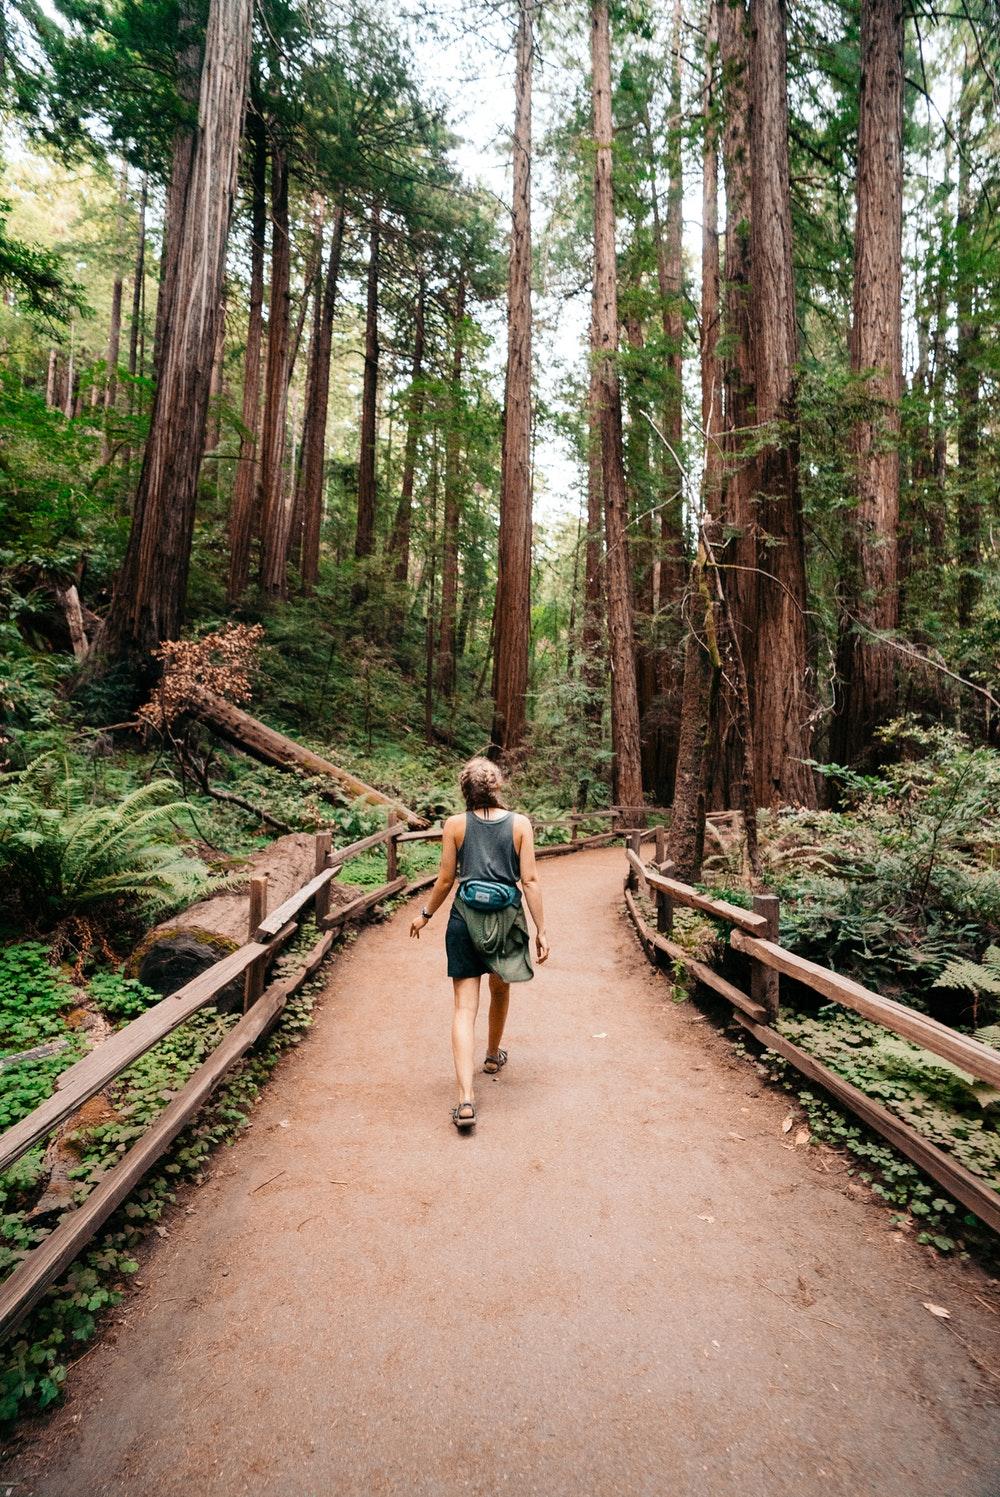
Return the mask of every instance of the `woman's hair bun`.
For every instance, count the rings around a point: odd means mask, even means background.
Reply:
[[[459,786],[465,801],[467,809],[472,810],[502,806],[501,795],[504,783],[502,772],[492,760],[482,756],[475,756],[463,766],[459,776]]]

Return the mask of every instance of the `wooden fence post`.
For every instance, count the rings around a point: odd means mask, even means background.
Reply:
[[[315,839],[314,877],[324,871],[328,866],[332,843],[332,836],[330,830],[317,832]],[[314,912],[317,926],[328,916],[330,904],[330,886],[328,882],[317,893],[314,900]]]
[[[578,841],[579,833],[579,823],[574,819],[571,824],[571,843],[575,843]]]
[[[657,889],[655,897],[657,916],[657,929],[659,933],[668,937],[672,934],[673,924],[673,903],[669,895]],[[666,876],[672,876],[675,868],[674,863],[658,859],[659,871]],[[660,839],[658,834],[657,843],[658,854]]]
[[[655,830],[655,862],[658,869],[662,872],[664,863],[666,859],[666,828],[660,824]]]
[[[255,875],[250,879],[249,896],[248,941],[255,941],[257,929],[267,914],[268,875]],[[265,953],[247,968],[244,978],[244,1012],[248,1011],[263,992],[267,959]]]
[[[386,843],[387,870],[386,877],[387,884],[392,882],[398,877],[398,846],[395,834],[389,836]],[[397,822],[397,813],[394,807],[390,807],[387,814],[387,827],[391,830]]]
[[[628,833],[628,847],[637,857],[641,858],[641,831],[633,830]],[[630,863],[627,886],[633,893],[638,889],[638,878]]]
[[[755,960],[751,960],[751,996],[767,1008],[771,1022],[776,1022],[779,1015],[779,973]],[[776,943],[779,939],[779,918],[780,902],[777,896],[770,894],[754,894],[752,902],[754,912],[764,917],[769,924],[763,938]]]

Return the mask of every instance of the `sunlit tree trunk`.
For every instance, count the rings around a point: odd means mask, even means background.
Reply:
[[[606,545],[606,589],[612,712],[613,788],[615,803],[637,807],[643,804],[639,723],[633,643],[633,621],[627,530],[627,500],[623,466],[621,398],[617,360],[619,337],[612,158],[612,132],[610,36],[607,4],[596,0],[591,9],[592,108],[595,137],[594,182],[594,260],[593,357],[596,363],[598,412],[600,425]]]
[[[873,635],[898,626],[899,406],[902,390],[901,295],[903,68],[903,0],[861,0],[861,58],[853,308],[850,348],[852,374],[863,379],[876,410],[859,421],[852,436],[857,476],[857,509],[847,597],[854,617],[845,618],[840,662],[842,681],[834,743],[836,757],[850,763],[870,745],[873,732],[894,710],[895,688],[892,652]]]
[[[445,458],[444,509],[442,540],[442,579],[438,663],[438,686],[445,695],[453,695],[455,688],[457,608],[462,437],[461,388],[466,290],[465,276],[460,271],[456,288],[453,316],[453,348]]]
[[[973,238],[976,213],[976,199],[971,160],[973,146],[971,137],[976,71],[966,43],[958,110],[958,142],[959,154],[957,234],[958,256],[956,294],[957,314],[956,380],[958,403],[958,469],[963,485],[958,504],[959,575],[957,608],[959,627],[968,627],[981,590],[978,569],[981,563],[982,527],[982,505],[979,476],[981,412],[979,362],[981,358],[976,305],[977,280]]]
[[[807,673],[806,589],[803,525],[798,480],[797,404],[794,384],[797,344],[788,154],[785,0],[750,0],[751,173],[751,272],[750,285],[751,361],[757,425],[779,427],[760,447],[752,466],[752,481],[759,508],[760,535],[757,544],[758,596],[752,636],[755,658],[752,700],[756,743],[758,804],[815,803],[815,782],[803,761],[809,757],[811,736]]]
[[[318,579],[320,540],[323,511],[326,434],[328,414],[332,337],[344,231],[344,207],[339,203],[334,211],[332,236],[322,294],[322,306],[316,346],[311,354],[312,368],[309,405],[306,412],[303,434],[303,453],[300,475],[303,528],[301,574],[303,591],[312,592]]]
[[[644,731],[644,780],[657,803],[667,804],[672,794],[680,729],[682,664],[681,645],[682,628],[681,609],[686,580],[683,492],[683,354],[685,330],[683,300],[682,19],[680,0],[674,0],[671,25],[666,210],[662,223],[656,179],[656,160],[648,108],[643,117],[651,185],[651,202],[658,291],[666,359],[664,400],[659,416],[659,549],[653,577],[653,598],[658,644],[655,659],[656,724],[649,733]]]
[[[230,555],[227,600],[231,605],[238,602],[247,586],[259,484],[258,461],[258,429],[260,417],[260,384],[263,323],[264,270],[267,211],[266,195],[267,149],[263,118],[255,108],[248,113],[247,128],[251,152],[251,220],[249,303],[241,417],[242,429],[229,521]]]
[[[395,557],[394,574],[396,582],[406,584],[409,571],[413,496],[420,427],[424,409],[423,368],[425,341],[425,312],[426,278],[422,269],[418,274],[417,294],[414,311],[414,329],[410,387],[407,405],[407,427],[404,450],[400,497],[390,543],[390,554]]]
[[[117,393],[117,382],[121,335],[124,275],[119,257],[121,253],[127,184],[127,169],[123,167],[120,176],[118,208],[116,218],[116,267],[113,281],[106,363],[105,385],[103,400],[105,418],[103,427],[101,457],[102,463],[108,463],[111,453],[109,426],[109,417],[115,408]]]
[[[290,315],[291,311],[288,166],[285,146],[275,138],[271,144],[271,267],[268,318],[264,411],[262,423],[260,468],[261,586],[271,596],[284,597],[287,591],[287,548],[290,525],[284,479],[288,386]]]
[[[211,0],[200,83],[197,141],[189,151],[185,142],[171,168],[185,180],[172,179],[169,197],[172,216],[165,229],[174,268],[171,314],[162,320],[156,387],[149,432],[126,554],[97,647],[103,658],[129,658],[144,666],[159,643],[180,633],[186,594],[199,471],[205,432],[212,353],[215,345],[249,68],[252,0]]]
[[[532,543],[532,486],[531,453],[532,420],[531,195],[531,112],[534,0],[518,0],[513,157],[513,204],[508,281],[508,341],[501,465],[500,524],[498,542],[498,573],[494,614],[493,753],[515,754],[525,736],[529,646]]]
[[[374,548],[376,509],[376,444],[379,359],[378,305],[380,241],[380,206],[377,202],[372,208],[367,279],[367,300],[363,386],[361,415],[355,558],[360,561],[370,556]]]
[[[718,141],[716,84],[719,38],[719,12],[726,0],[708,0],[705,31],[705,49],[702,103],[703,136],[702,165],[701,321],[700,340],[701,413],[704,461],[703,491],[707,507],[717,517],[722,467],[723,405],[721,361],[719,355],[721,307],[721,276],[718,219]]]

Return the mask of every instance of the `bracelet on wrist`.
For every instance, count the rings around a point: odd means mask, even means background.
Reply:
[[[432,917],[430,912],[425,908],[427,907],[422,907],[420,912],[421,916],[425,921],[429,922]]]

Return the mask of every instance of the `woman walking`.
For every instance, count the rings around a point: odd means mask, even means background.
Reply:
[[[465,813],[452,816],[444,823],[440,869],[426,906],[411,924],[410,935],[417,938],[458,881],[445,935],[449,975],[455,984],[452,1041],[457,1087],[457,1104],[452,1110],[452,1120],[459,1130],[471,1128],[477,1120],[473,1085],[475,1024],[479,1006],[481,977],[488,973],[490,993],[488,1046],[483,1069],[486,1074],[497,1074],[507,1062],[507,1052],[500,1047],[508,1012],[511,983],[531,980],[530,937],[522,906],[522,894],[534,921],[537,962],[542,965],[549,955],[531,825],[527,817],[513,812],[502,804],[503,778],[496,764],[478,756],[463,767],[458,781],[467,808]]]

